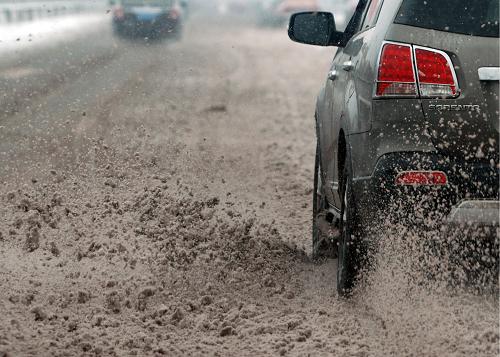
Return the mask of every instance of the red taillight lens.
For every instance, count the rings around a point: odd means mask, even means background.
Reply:
[[[408,45],[387,43],[383,46],[379,66],[376,92],[377,96],[416,96],[417,92],[415,76],[412,57],[412,48]]]
[[[124,11],[122,7],[115,7],[113,10],[113,14],[114,18],[122,20],[120,19],[122,19],[126,16],[125,15]]]
[[[406,171],[398,174],[395,180],[395,184],[398,186],[442,186],[447,184],[447,177],[445,173],[441,171]]]
[[[439,51],[419,48],[415,48],[416,65],[418,74],[419,86],[421,96],[426,97],[456,97],[458,93],[458,89],[454,74],[454,70],[451,65],[451,61],[447,55]]]
[[[170,18],[175,20],[179,18],[180,18],[181,14],[181,10],[179,8],[173,7],[175,8],[172,8],[169,14],[169,16]]]

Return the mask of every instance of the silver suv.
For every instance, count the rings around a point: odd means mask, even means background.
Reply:
[[[318,98],[316,107],[317,147],[315,171],[315,191],[313,215],[313,256],[319,256],[329,244],[322,231],[321,218],[339,227],[337,289],[343,295],[352,288],[362,262],[363,242],[354,237],[363,237],[365,229],[380,222],[384,216],[410,224],[434,222],[452,224],[472,223],[488,226],[498,226],[499,193],[499,0],[361,0],[344,33],[336,31],[333,14],[325,12],[296,13],[290,18],[289,37],[294,41],[313,45],[338,47],[325,83]]]

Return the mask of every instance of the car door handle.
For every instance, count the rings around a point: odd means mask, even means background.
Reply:
[[[338,72],[335,70],[331,70],[328,74],[328,79],[332,81],[336,80],[338,76]]]
[[[344,62],[342,66],[343,70],[348,71],[352,71],[350,70],[354,69],[354,65],[352,61],[350,60],[345,62]]]

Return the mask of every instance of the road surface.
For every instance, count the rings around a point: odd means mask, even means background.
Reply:
[[[0,356],[146,355],[227,356],[498,356],[498,294],[471,294],[465,290],[419,285],[405,266],[382,258],[379,265],[351,300],[341,300],[335,293],[336,261],[310,262],[310,221],[314,148],[314,98],[326,73],[334,50],[309,48],[289,42],[283,29],[258,29],[246,21],[220,20],[193,14],[181,41],[147,42],[115,39],[105,14],[79,33],[68,32],[41,45],[9,45],[0,61],[1,108],[0,119],[0,296]],[[390,257],[412,258],[396,250]]]

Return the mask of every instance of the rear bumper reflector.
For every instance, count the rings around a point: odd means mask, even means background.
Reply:
[[[396,186],[445,186],[448,182],[447,175],[441,171],[404,171],[397,174],[395,181]]]

